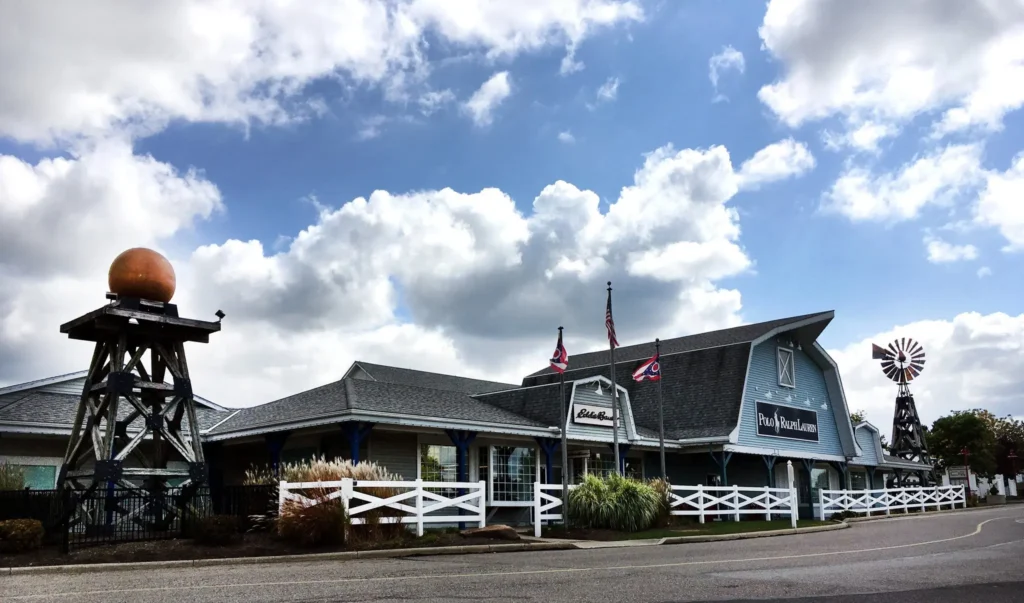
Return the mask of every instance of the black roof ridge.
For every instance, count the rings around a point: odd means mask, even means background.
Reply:
[[[356,360],[352,364],[359,365],[375,381],[384,383],[388,381],[383,381],[374,376],[371,371],[367,370],[365,366],[402,370],[427,375],[452,378],[466,381],[470,381],[486,383],[497,385],[507,385],[511,389],[521,387],[517,384],[465,376],[405,367],[401,366],[389,365]],[[425,386],[415,386],[425,389],[440,389],[440,388]],[[450,390],[441,390],[444,391],[452,391]]]
[[[490,392],[485,392],[474,394],[466,394],[474,398],[484,396],[488,396],[506,393],[513,391],[517,391],[531,389],[535,389],[547,387],[559,386],[560,382],[552,382],[554,383],[538,384],[539,385],[524,386],[520,385],[506,390],[498,390]],[[566,384],[571,386],[574,382],[574,380],[569,380]]]
[[[774,323],[790,323],[828,314],[835,314],[833,309],[754,323],[744,324],[726,328],[700,332],[669,339],[662,339],[660,344],[677,343],[683,340],[744,329],[749,329]],[[727,343],[674,352],[661,353],[665,356],[692,353],[704,350],[743,344],[753,341],[756,337],[751,337]],[[615,353],[620,354],[636,348],[653,345],[655,341],[644,341],[639,343],[618,347]],[[601,349],[579,354],[570,358],[574,358],[578,361],[583,357],[607,353],[608,349]],[[529,374],[526,378],[548,375],[553,372],[549,366]],[[574,368],[570,368],[566,371],[593,369],[592,365]],[[621,361],[617,359],[616,364],[636,360],[623,358]]]

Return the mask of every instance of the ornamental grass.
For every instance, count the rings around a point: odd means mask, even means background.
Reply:
[[[635,532],[649,529],[654,525],[665,502],[664,497],[651,485],[614,474],[602,479],[594,475],[588,475],[583,482],[569,493],[568,510],[571,524],[576,527],[594,529],[609,529],[626,532]]]

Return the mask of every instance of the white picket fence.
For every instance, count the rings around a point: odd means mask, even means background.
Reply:
[[[561,522],[563,518],[562,509],[562,484],[547,484],[534,482],[534,499],[533,514],[534,536],[540,539],[542,532],[542,526],[545,521]],[[575,489],[577,485],[569,485],[569,490]],[[558,508],[557,512],[551,511]]]
[[[958,504],[966,508],[965,490],[963,485],[870,490],[819,490],[819,518],[823,520],[833,513],[848,511],[869,515],[873,513],[884,513],[889,516],[893,510],[901,510],[918,509],[925,512],[930,506],[940,509],[947,504],[951,510]]]
[[[473,482],[426,482],[419,479],[412,481],[365,481],[346,478],[338,481],[318,482],[293,482],[281,481],[279,487],[279,509],[283,509],[286,501],[294,501],[306,506],[311,506],[339,498],[346,509],[353,525],[363,525],[366,521],[365,516],[370,510],[381,509],[391,511],[390,516],[380,518],[381,523],[415,524],[417,536],[423,536],[425,524],[475,523],[481,528],[486,526],[486,485],[485,481]],[[384,499],[365,491],[374,489],[384,489],[398,492]],[[464,494],[450,497],[439,494],[436,490],[463,490]],[[469,512],[462,515],[457,514],[460,510]],[[310,491],[316,492],[311,496],[307,495]]]
[[[792,528],[797,527],[798,505],[792,463],[788,462],[788,488],[752,487],[671,486],[669,497],[670,513],[675,516],[696,516],[702,524],[707,517],[727,516],[739,521],[742,515],[763,515],[768,522],[775,516],[789,517]],[[561,522],[563,518],[562,511],[562,486],[558,484],[547,484],[535,483],[533,515],[535,537],[541,537],[541,525],[546,521]],[[570,491],[577,486],[569,485]]]

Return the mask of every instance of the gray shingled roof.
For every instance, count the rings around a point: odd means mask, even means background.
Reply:
[[[750,342],[777,328],[811,318],[820,317],[824,320],[831,319],[835,313],[828,311],[797,316],[685,336],[660,341],[662,356],[704,349]],[[598,366],[609,366],[609,350],[605,350],[574,355],[570,354],[568,377],[571,373],[573,379],[581,378],[574,372]],[[655,352],[655,345],[652,341],[634,345],[620,347],[615,350],[616,365],[620,362],[633,362],[651,357]],[[523,385],[529,385],[532,377],[557,374],[548,366],[524,378]]]
[[[74,421],[79,396],[35,391],[26,391],[3,396],[3,398],[17,398],[13,402],[8,400],[0,400],[0,423],[43,423],[70,429]],[[206,430],[228,416],[228,412],[221,412],[197,405],[196,412],[201,430]],[[118,408],[118,419],[122,420],[128,416],[132,409],[129,403],[122,401]],[[188,423],[187,417],[182,423],[186,428]]]
[[[221,434],[272,426],[283,423],[320,419],[339,418],[357,411],[400,414],[430,418],[458,419],[528,427],[546,427],[547,425],[498,407],[483,403],[463,392],[354,378],[346,378],[333,383],[262,405],[242,409],[211,433]]]
[[[562,405],[559,401],[559,386],[557,378],[554,383],[544,385],[539,387],[521,388],[493,393],[479,394],[473,397],[482,402],[528,418],[546,426],[560,426],[563,422],[560,418]],[[566,382],[565,396],[567,404],[571,394],[571,383]]]
[[[518,388],[519,384],[510,384],[442,374],[405,368],[394,367],[358,361],[354,364],[359,366],[376,381],[451,391],[455,391],[467,394],[476,394]]]

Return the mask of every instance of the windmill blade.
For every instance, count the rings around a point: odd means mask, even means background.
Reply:
[[[884,348],[875,344],[872,344],[872,359],[878,360],[885,359],[890,357],[890,352]]]
[[[898,347],[900,351],[904,351],[906,348],[906,338],[901,338]]]
[[[923,350],[919,350],[919,351],[915,353],[910,356],[914,359],[922,359],[924,358],[926,354]]]
[[[920,352],[923,352],[923,346],[918,342],[914,342],[914,344],[911,350],[911,354],[916,354]]]
[[[896,366],[891,366],[882,370],[886,375],[888,377],[893,380],[896,380],[899,370]]]
[[[891,359],[887,359],[881,363],[881,368],[882,366],[883,371],[887,370],[891,368],[895,365],[895,362]]]
[[[911,381],[913,379],[913,375],[911,373],[909,368],[905,369],[903,369],[903,373],[904,377],[907,382]]]
[[[910,365],[907,370],[915,377],[919,376],[921,372],[920,368],[917,367],[913,365]]]
[[[891,351],[893,355],[894,356],[898,355],[898,352],[893,343],[890,343],[886,345]]]

